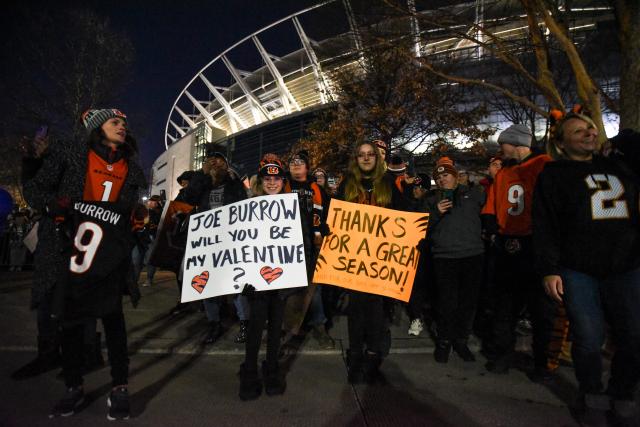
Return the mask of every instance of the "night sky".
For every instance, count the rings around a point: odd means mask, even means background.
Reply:
[[[244,0],[222,1],[189,0],[185,1],[144,1],[122,2],[89,1],[81,2],[55,1],[55,6],[60,8],[82,5],[110,18],[112,27],[128,33],[136,50],[135,70],[131,84],[127,88],[122,104],[116,106],[126,113],[134,130],[137,117],[143,118],[148,131],[138,138],[143,166],[148,169],[154,160],[164,149],[164,129],[170,109],[179,93],[196,73],[222,51],[244,37],[274,21],[319,2],[315,0]],[[295,38],[291,40],[264,40],[265,45],[276,43],[289,44],[285,49],[299,49],[299,41]],[[258,57],[257,51],[251,56]],[[248,71],[253,70],[237,66]]]

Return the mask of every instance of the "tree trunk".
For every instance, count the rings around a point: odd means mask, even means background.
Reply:
[[[599,142],[603,143],[607,138],[603,123],[599,88],[595,83],[587,71],[585,66],[575,45],[563,28],[555,19],[543,0],[536,0],[538,10],[544,18],[545,23],[551,33],[559,42],[569,61],[574,72],[577,88],[577,94],[586,109],[590,111],[593,119],[599,131]]]
[[[630,128],[640,132],[640,15],[640,2],[636,0],[613,0],[617,18],[621,52],[620,93],[620,129]]]

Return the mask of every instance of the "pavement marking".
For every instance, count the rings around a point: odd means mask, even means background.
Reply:
[[[140,348],[135,350],[134,354],[163,354],[192,355],[199,354],[209,356],[219,356],[240,355],[244,355],[244,349],[232,350],[218,350],[214,349],[208,350],[204,350],[200,348],[181,348],[177,349],[169,348]],[[303,349],[293,353],[301,355],[320,356],[342,355],[342,350]],[[426,348],[403,348],[391,349],[390,354],[433,354],[433,347]],[[0,346],[0,352],[37,352],[37,346]]]

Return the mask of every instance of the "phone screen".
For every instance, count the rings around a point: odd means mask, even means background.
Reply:
[[[47,136],[48,132],[48,126],[46,125],[42,125],[44,126],[40,126],[36,132],[36,135],[34,135],[38,138],[44,138]]]

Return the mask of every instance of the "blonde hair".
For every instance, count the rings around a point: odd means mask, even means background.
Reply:
[[[367,200],[367,193],[362,184],[362,180],[365,178],[371,179],[373,187],[372,196],[372,200],[376,206],[387,206],[391,204],[392,190],[390,185],[384,181],[385,173],[385,165],[378,149],[374,143],[366,141],[367,142],[360,142],[355,146],[351,155],[347,171],[345,190],[345,200],[351,202],[362,203]],[[373,150],[376,159],[376,163],[374,168],[370,175],[364,175],[358,164],[358,157],[359,149],[364,145],[369,145]]]
[[[567,122],[571,119],[576,119],[581,120],[587,123],[592,127],[597,128],[596,124],[589,116],[578,113],[570,112],[555,124],[551,130],[546,146],[547,154],[555,160],[562,159],[566,159],[567,157],[563,149],[558,145],[563,141],[564,135],[564,128]]]

